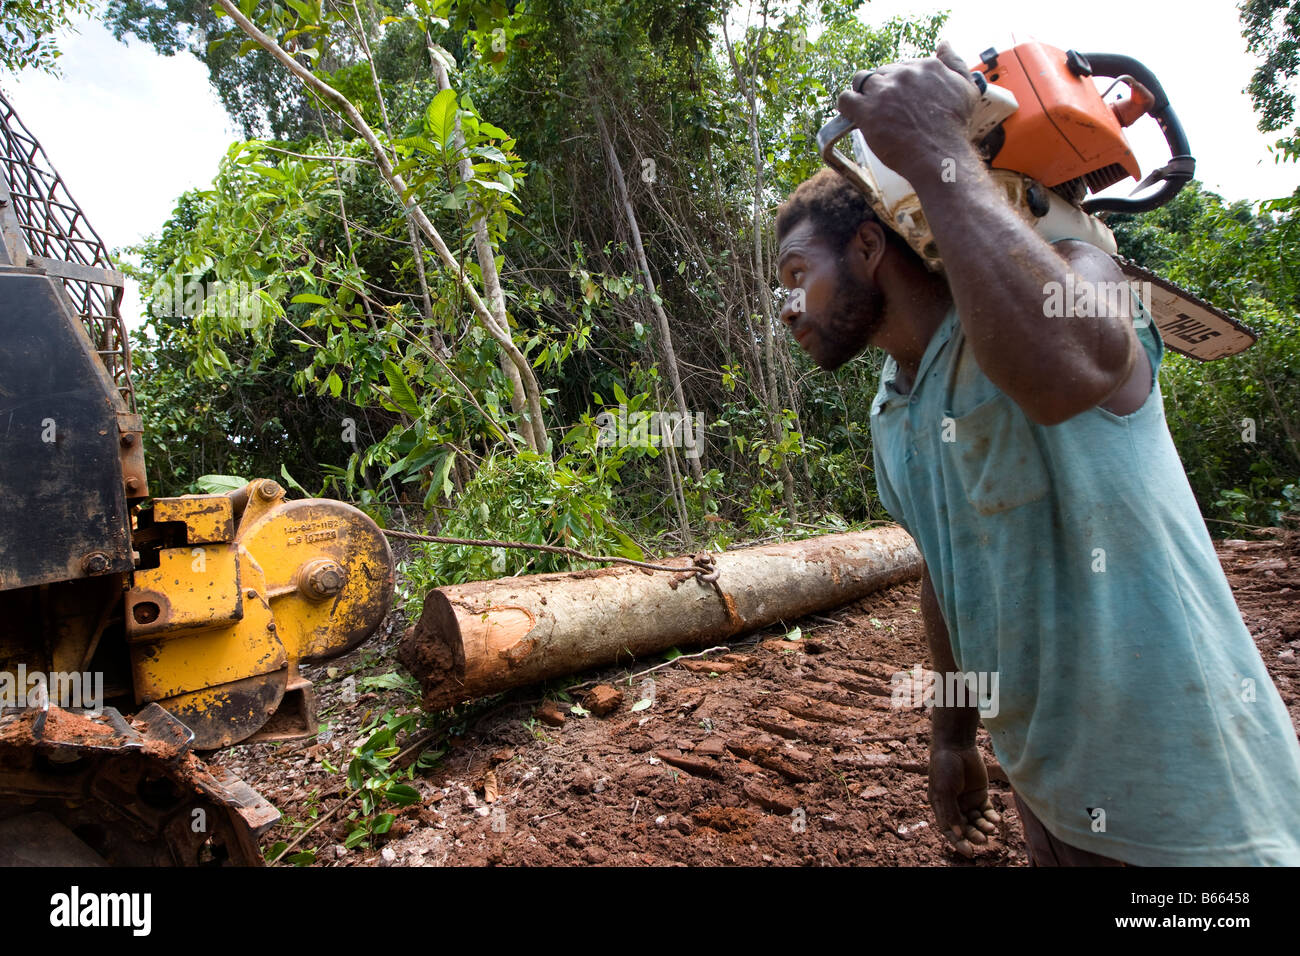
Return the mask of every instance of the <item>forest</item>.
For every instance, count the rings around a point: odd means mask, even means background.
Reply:
[[[882,353],[871,350],[833,375],[818,371],[780,325],[772,223],[778,203],[821,166],[814,135],[854,70],[931,52],[946,17],[879,20],[858,0],[734,3],[711,0],[414,0],[219,0],[111,0],[100,13],[117,37],[142,40],[161,53],[198,57],[244,138],[230,145],[209,188],[185,193],[157,234],[122,257],[143,289],[148,314],[132,342],[152,481],[158,495],[225,490],[255,476],[275,477],[299,493],[352,500],[385,526],[457,536],[553,543],[633,557],[854,527],[886,517],[874,490],[867,419]],[[1169,205],[1144,215],[1107,217],[1124,255],[1225,309],[1262,335],[1247,353],[1205,365],[1171,353],[1159,373],[1168,421],[1202,511],[1216,536],[1277,523],[1300,506],[1300,385],[1292,371],[1300,290],[1292,265],[1300,211],[1296,195],[1229,203],[1194,182]],[[1296,7],[1253,0],[1240,6],[1243,40],[1261,62],[1250,89],[1262,129],[1279,132],[1278,161],[1297,159],[1289,81],[1295,72]],[[413,587],[566,567],[569,559],[535,552],[431,546],[405,567]],[[661,441],[677,422],[692,441]]]

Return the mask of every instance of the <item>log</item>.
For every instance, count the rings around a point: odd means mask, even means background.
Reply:
[[[676,647],[699,645],[844,605],[882,588],[919,577],[923,563],[912,539],[901,527],[887,526],[862,532],[826,535],[803,540],[741,549],[716,555],[717,587],[695,576],[616,565],[593,570],[515,577],[436,588],[428,593],[420,620],[404,635],[398,658],[422,684],[424,708],[433,711],[482,696],[579,671],[618,664]],[[659,563],[690,568],[692,559],[682,556]]]

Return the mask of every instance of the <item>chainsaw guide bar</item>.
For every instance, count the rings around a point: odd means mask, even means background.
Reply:
[[[1228,314],[1128,259],[1114,255],[1116,262],[1131,282],[1139,288],[1139,296],[1150,313],[1167,347],[1181,354],[1200,361],[1210,361],[1242,353],[1258,340],[1257,333]]]

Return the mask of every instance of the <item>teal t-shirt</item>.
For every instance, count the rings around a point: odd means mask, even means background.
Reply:
[[[871,414],[876,477],[883,506],[914,536],[932,577],[960,671],[989,674],[985,688],[998,691],[981,716],[999,760],[1017,792],[1053,835],[1074,847],[1138,865],[1300,865],[1300,746],[1290,719],[1241,618],[1166,425],[1157,381],[1164,345],[1143,310],[1135,324],[1153,370],[1153,387],[1143,406],[1124,417],[1096,407],[1056,426],[1035,425],[979,369],[954,310],[930,340],[909,395],[893,386],[898,365],[887,356]]]

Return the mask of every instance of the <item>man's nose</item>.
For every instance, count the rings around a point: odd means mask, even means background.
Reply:
[[[793,307],[795,297],[792,291],[788,291],[779,316],[781,322],[791,329],[797,320],[798,314]]]

